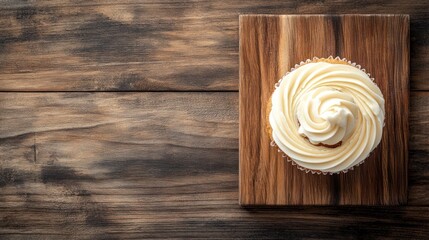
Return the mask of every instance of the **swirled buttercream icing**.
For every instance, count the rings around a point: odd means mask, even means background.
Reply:
[[[336,173],[347,170],[360,163],[369,156],[370,152],[376,148],[381,140],[384,121],[384,99],[381,91],[365,71],[346,61],[326,61],[320,60],[305,63],[284,76],[279,82],[271,98],[271,110],[269,116],[269,121],[272,132],[272,138],[275,143],[291,160],[304,169],[328,173]]]

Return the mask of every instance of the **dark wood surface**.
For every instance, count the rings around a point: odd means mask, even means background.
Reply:
[[[329,239],[360,238],[427,239],[429,235],[429,125],[428,58],[429,49],[428,4],[423,1],[332,2],[250,1],[237,3],[228,1],[74,1],[15,1],[1,0],[0,5],[0,73],[0,100],[0,239],[78,239],[177,238],[238,238],[271,239],[286,238]],[[238,19],[239,13],[397,13],[410,14],[411,30],[411,77],[408,205],[399,207],[293,207],[278,209],[243,209],[238,206]],[[97,93],[93,91],[138,91],[131,93]],[[170,92],[189,91],[218,91],[216,92]],[[91,91],[87,93],[58,91]],[[145,90],[169,92],[153,93]]]
[[[370,236],[389,237],[409,236],[422,237],[428,235],[429,170],[427,166],[428,144],[426,137],[429,131],[427,119],[429,112],[429,92],[415,92],[411,98],[411,137],[410,152],[409,197],[408,206],[396,207],[299,207],[276,210],[241,209],[238,204],[238,92],[224,93],[0,93],[2,114],[0,120],[0,154],[1,159],[0,178],[0,234],[8,236],[68,237],[79,232],[92,239],[110,236],[114,238],[135,237],[251,237],[259,238],[296,237],[318,238]]]
[[[0,6],[0,53],[0,91],[122,91],[145,90],[155,91],[169,90],[207,90],[211,91],[238,90],[238,14],[290,14],[317,13],[322,14],[361,13],[365,14],[378,13],[410,14],[411,30],[411,88],[418,90],[429,90],[429,59],[429,30],[427,26],[429,11],[426,1],[418,0],[383,1],[285,1],[240,1],[232,3],[217,0],[213,1],[203,0],[182,1],[178,0],[148,1],[128,0],[92,1],[52,0],[46,1],[2,0]]]
[[[252,205],[392,205],[405,204],[407,200],[409,88],[409,17],[404,15],[240,15],[240,145],[239,149],[240,167],[240,204],[245,206]],[[369,72],[382,92],[385,100],[385,124],[381,143],[366,160],[364,164],[345,174],[325,175],[307,173],[286,162],[278,148],[269,146],[272,139],[267,129],[270,97],[274,89],[274,84],[297,63],[316,57],[338,56],[349,59],[359,64]]]

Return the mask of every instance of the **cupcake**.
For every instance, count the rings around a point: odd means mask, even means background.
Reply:
[[[277,146],[285,158],[300,169],[309,172],[320,174],[331,174],[345,172],[362,163],[379,144],[382,137],[385,113],[384,100],[382,93],[369,74],[359,65],[338,57],[334,58],[330,56],[329,58],[314,58],[296,65],[278,82],[268,104],[269,114],[269,122],[268,131],[272,140],[272,146]]]

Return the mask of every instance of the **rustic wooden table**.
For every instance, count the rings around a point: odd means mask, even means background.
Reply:
[[[139,1],[133,0],[95,1],[4,1],[0,5],[0,239],[45,239],[82,238],[86,239],[163,238],[329,238],[392,238],[429,239],[429,3],[419,0],[385,1],[337,1],[328,3],[323,1],[250,1],[243,3],[228,1]],[[295,207],[276,209],[242,209],[238,205],[238,20],[239,13],[293,14],[298,13],[393,13],[411,14],[411,48],[410,153],[408,205],[399,207]]]

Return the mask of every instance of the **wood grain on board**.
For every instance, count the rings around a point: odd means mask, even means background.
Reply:
[[[242,15],[240,19],[240,204],[245,206],[254,205],[390,205],[406,204],[407,200],[408,145],[409,80],[409,18],[405,15],[305,15],[301,16],[287,15]],[[270,137],[266,129],[267,124],[267,104],[274,89],[274,84],[297,63],[313,57],[327,57],[331,55],[344,57],[361,65],[374,77],[385,98],[386,118],[381,142],[364,164],[345,174],[330,176],[307,174],[284,160],[276,148],[270,146]]]
[[[409,206],[395,207],[300,207],[281,209],[243,209],[238,206],[238,92],[220,93],[0,93],[0,224],[0,238],[34,238],[47,239],[70,238],[90,239],[105,238],[117,239],[150,237],[155,238],[258,238],[352,238],[358,236],[365,238],[422,238],[429,235],[429,197],[428,138],[429,92],[416,92],[412,94],[410,122],[411,128]]]
[[[293,1],[240,1],[236,2],[199,0],[185,1],[170,0],[164,1],[127,1],[123,0],[103,1],[16,1],[0,0],[0,91],[127,91],[142,90],[156,91],[167,90],[192,91],[238,90],[238,15],[247,13],[286,14],[299,14],[383,13],[410,14],[411,28],[411,89],[429,90],[429,45],[429,9],[425,1],[417,0],[384,1],[339,1],[323,2]]]

